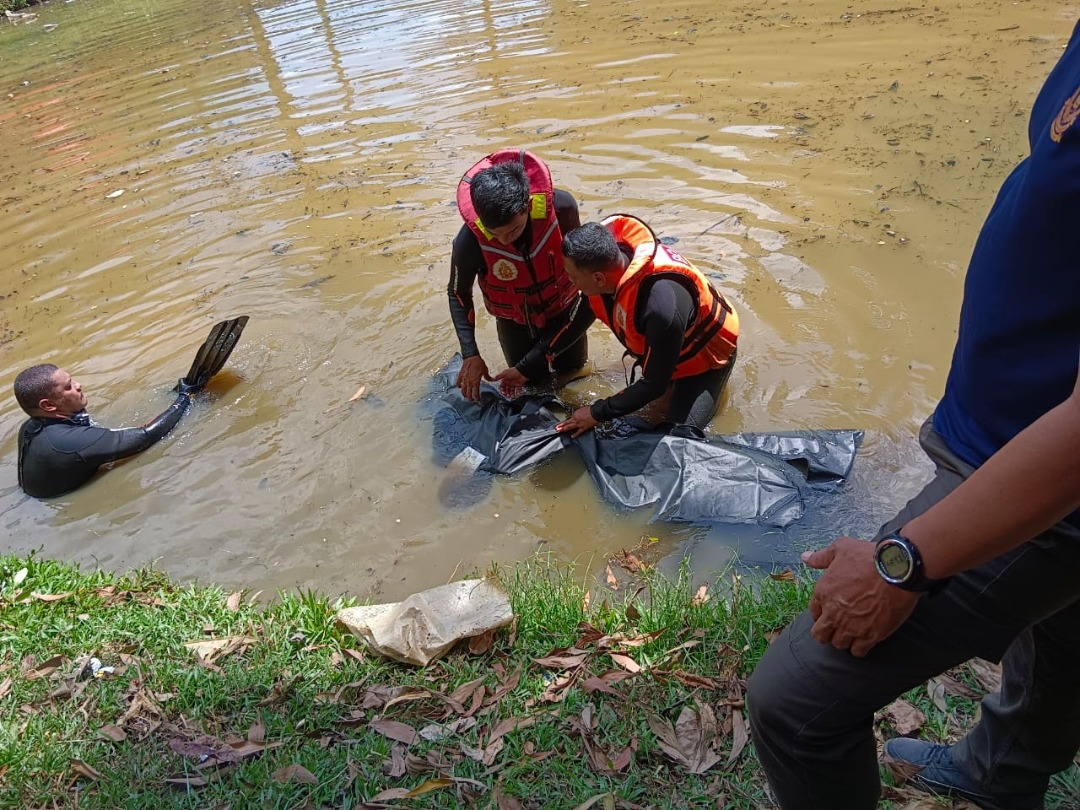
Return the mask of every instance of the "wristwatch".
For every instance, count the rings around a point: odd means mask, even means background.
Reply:
[[[877,542],[874,554],[875,565],[878,573],[887,583],[908,591],[919,592],[937,593],[948,583],[948,579],[931,579],[925,576],[922,559],[917,547],[905,537],[897,533],[891,533]]]

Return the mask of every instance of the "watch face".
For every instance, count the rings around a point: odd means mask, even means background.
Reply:
[[[890,543],[884,545],[879,551],[878,558],[884,574],[892,579],[903,580],[910,574],[912,566],[910,558],[903,546],[897,543]]]

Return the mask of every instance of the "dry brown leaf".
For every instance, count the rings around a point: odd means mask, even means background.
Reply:
[[[582,612],[587,613],[589,609],[591,600],[590,592],[586,591],[582,599]]]
[[[125,740],[127,736],[126,732],[117,725],[107,724],[99,728],[98,733],[103,736],[116,742],[121,742]]]
[[[398,721],[382,719],[370,721],[368,727],[389,739],[398,741],[406,745],[410,745],[416,742],[418,735],[416,730],[407,724]]]
[[[66,664],[67,660],[63,655],[55,655],[40,665],[35,667],[23,675],[26,680],[33,680],[47,677]],[[31,666],[33,666],[33,658],[31,658]]]
[[[541,701],[558,703],[564,700],[570,687],[577,678],[577,671],[571,671],[562,673],[550,682],[541,696]]]
[[[0,682],[0,699],[6,696],[10,690],[13,684],[13,677],[8,677],[2,682]]]
[[[883,715],[890,723],[899,735],[907,736],[917,731],[924,725],[926,720],[925,716],[917,707],[902,699],[897,699],[883,709]]]
[[[978,658],[969,661],[968,663],[979,683],[985,688],[988,693],[998,692],[1001,687],[1001,670],[1000,665]]]
[[[572,669],[581,666],[589,657],[588,653],[571,647],[569,650],[561,654],[556,651],[552,654],[542,658],[534,659],[534,662],[543,667],[555,669]]]
[[[309,770],[298,764],[294,764],[278,769],[271,774],[271,779],[277,782],[285,784],[292,782],[308,784],[318,784],[318,779]]]
[[[242,592],[235,592],[228,597],[226,601],[226,609],[233,612],[238,612],[242,597]]]
[[[74,592],[67,592],[59,594],[45,594],[34,592],[30,595],[34,599],[45,602],[54,602],[59,601],[73,595]]]
[[[503,792],[503,787],[497,784],[492,793],[492,797],[496,810],[523,810],[523,805],[517,798]]]
[[[650,712],[648,716],[649,726],[657,736],[658,744],[667,755],[689,769],[691,773],[702,774],[721,761],[721,757],[716,748],[719,732],[715,716],[709,705],[695,701],[697,709],[687,706],[683,708],[674,726],[668,721]]]
[[[418,734],[423,739],[432,742],[437,742],[471,729],[478,723],[474,717],[460,717],[451,723],[443,724],[430,724],[419,730]]]
[[[70,761],[70,766],[78,775],[91,780],[97,780],[101,778],[102,774],[98,771],[80,759],[72,758]]]
[[[782,571],[770,573],[770,579],[777,581],[795,581],[795,573],[790,569],[786,569]]]
[[[266,740],[265,726],[260,717],[252,724],[247,733],[247,740],[252,743],[257,744],[264,744]]]
[[[692,600],[692,605],[699,606],[705,604],[709,599],[708,588],[708,584],[702,584],[697,590]]]
[[[749,740],[749,734],[746,722],[741,709],[732,709],[731,716],[731,721],[733,737],[732,748],[728,758],[729,763],[736,760]]]
[[[383,802],[396,800],[406,798],[409,794],[409,790],[404,788],[392,788],[380,792],[370,799],[371,802]]]
[[[604,810],[608,810],[615,807],[615,794],[608,792],[591,797],[591,798],[577,806],[572,810],[589,810],[602,801]]]
[[[181,787],[189,789],[207,786],[211,780],[206,777],[190,775],[185,776],[166,778],[165,783],[175,787]]]
[[[384,772],[392,778],[399,778],[405,775],[407,769],[405,759],[405,747],[399,743],[391,746],[390,754],[390,758],[384,762],[382,767]]]
[[[944,684],[940,678],[932,678],[926,683],[926,688],[928,695],[935,706],[942,712],[947,713],[949,709],[945,699],[945,688]]]
[[[366,385],[361,385],[357,391],[349,398],[348,402],[350,403],[362,398],[366,391]]]
[[[581,684],[581,688],[590,694],[598,691],[621,698],[627,697],[612,687],[610,683],[602,678],[595,677],[591,677],[584,680]]]
[[[237,635],[214,639],[187,642],[183,645],[194,653],[198,659],[206,663],[212,663],[218,659],[225,657],[249,645],[257,643],[257,639],[244,635]]]
[[[443,779],[430,779],[408,792],[403,798],[414,798],[435,790],[452,787],[456,784],[454,779]]]
[[[611,660],[617,665],[629,672],[635,674],[641,671],[641,667],[631,658],[628,656],[616,653],[609,653]]]
[[[609,564],[606,567],[606,580],[609,587],[613,590],[618,590],[619,586],[619,583],[612,570]]]
[[[506,734],[517,729],[526,728],[535,724],[537,717],[533,716],[517,718],[508,718],[500,721],[490,733],[488,741],[488,746]]]
[[[483,753],[481,763],[487,767],[491,767],[500,753],[501,753],[505,745],[504,740],[500,738],[487,746]]]
[[[481,655],[486,653],[491,649],[495,635],[497,632],[498,628],[492,628],[476,636],[470,638],[468,648],[470,653],[474,655]]]
[[[949,673],[943,673],[936,678],[943,684],[945,694],[972,700],[976,700],[981,697],[980,693],[971,688],[961,681]]]

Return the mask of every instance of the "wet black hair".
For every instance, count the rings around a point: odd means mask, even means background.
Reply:
[[[517,162],[498,163],[482,170],[472,177],[470,184],[470,196],[472,204],[484,226],[489,229],[502,227],[524,211],[528,210],[530,205],[530,188],[527,174],[523,166]]]
[[[562,245],[562,252],[564,256],[572,259],[579,269],[590,271],[607,271],[619,264],[620,249],[614,237],[608,229],[599,223],[591,222],[583,225],[567,233],[564,237]]]
[[[54,364],[39,364],[26,369],[19,373],[14,382],[14,391],[17,402],[27,414],[32,415],[38,410],[38,405],[41,399],[53,397],[55,390],[55,382],[52,376],[60,369]]]

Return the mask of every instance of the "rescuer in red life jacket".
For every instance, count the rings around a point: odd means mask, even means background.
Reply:
[[[477,400],[482,379],[498,381],[506,393],[516,394],[525,383],[542,381],[555,372],[570,372],[581,368],[587,360],[587,339],[583,328],[572,342],[560,342],[557,353],[551,350],[551,340],[576,318],[592,322],[587,307],[566,274],[561,250],[563,234],[581,225],[576,200],[568,192],[553,188],[548,166],[526,150],[508,149],[492,153],[468,170],[457,187],[457,207],[465,223],[454,240],[448,293],[451,317],[464,361],[456,383],[466,398]],[[493,378],[479,350],[475,336],[474,280],[478,280],[486,309],[495,317],[498,336],[508,368]]]
[[[587,298],[593,315],[611,329],[641,369],[643,377],[614,395],[581,408],[556,428],[576,438],[600,423],[630,413],[670,393],[663,419],[704,429],[716,413],[724,387],[735,361],[739,321],[734,309],[702,273],[678,253],[660,242],[647,224],[634,217],[620,214],[609,217],[602,223],[589,223],[567,234],[562,246],[568,276]],[[555,342],[573,339],[577,323]]]

